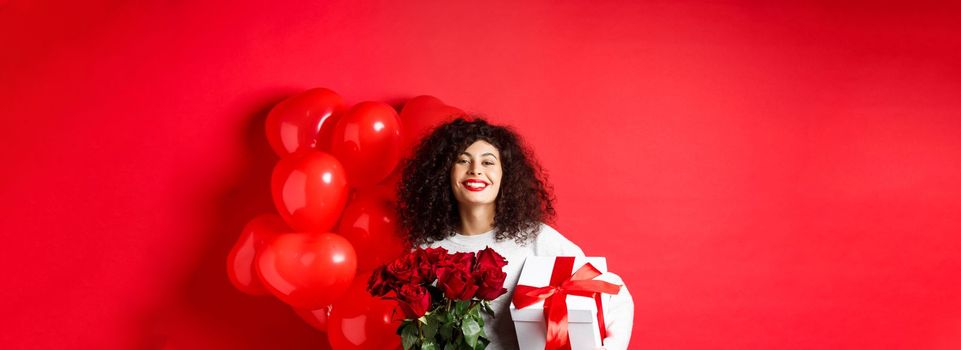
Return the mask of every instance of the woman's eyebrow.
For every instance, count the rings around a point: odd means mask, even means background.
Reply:
[[[480,157],[486,156],[490,156],[496,159],[498,158],[492,153],[488,152],[480,155],[482,156]],[[465,155],[469,157],[473,157],[473,155],[465,151],[466,152],[462,152],[461,155]]]

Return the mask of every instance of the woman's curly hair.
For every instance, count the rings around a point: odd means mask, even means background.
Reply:
[[[450,171],[458,155],[478,140],[486,141],[498,149],[503,172],[500,189],[495,201],[494,227],[497,240],[510,238],[522,244],[534,238],[541,222],[550,223],[556,214],[553,203],[554,198],[545,173],[520,137],[511,128],[490,124],[482,118],[470,117],[468,119],[460,118],[438,126],[415,147],[413,156],[404,165],[402,178],[398,190],[398,213],[400,225],[407,233],[409,242],[416,245],[442,240],[453,235],[460,225],[458,206],[450,184]]]

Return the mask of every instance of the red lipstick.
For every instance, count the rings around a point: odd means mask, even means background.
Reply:
[[[485,181],[474,179],[469,179],[462,182],[462,185],[468,190],[474,192],[478,192],[484,190],[489,184]]]

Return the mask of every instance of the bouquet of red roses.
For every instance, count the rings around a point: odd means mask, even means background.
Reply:
[[[404,350],[415,349],[484,349],[490,341],[484,331],[484,322],[479,311],[494,315],[489,302],[508,291],[503,286],[507,274],[502,269],[508,263],[504,257],[488,247],[476,253],[450,253],[444,248],[417,249],[374,271],[368,283],[368,291],[374,296],[397,300],[406,318],[398,329]]]

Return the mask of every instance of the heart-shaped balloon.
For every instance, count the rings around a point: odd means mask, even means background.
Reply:
[[[331,153],[342,162],[346,170],[351,186],[358,188],[366,188],[374,185],[387,176],[396,167],[401,155],[401,138],[399,117],[392,106],[380,102],[362,102],[353,107],[339,119],[334,129],[331,141]]]
[[[339,223],[338,233],[351,242],[357,254],[359,270],[368,271],[393,260],[409,249],[398,227],[398,223],[394,206],[384,198],[374,192],[357,192],[346,207]]]
[[[399,115],[402,124],[403,148],[402,158],[409,158],[413,149],[429,132],[442,123],[453,120],[466,115],[464,111],[455,107],[447,105],[439,99],[433,96],[425,95],[421,95],[408,100],[403,107]]]
[[[296,314],[302,318],[307,323],[316,329],[326,333],[330,310],[330,306],[326,306],[318,309],[308,310],[293,308]]]
[[[292,154],[280,160],[275,167],[271,179],[271,191],[276,208],[285,221],[295,230],[301,232],[329,232],[340,215],[348,198],[349,190],[347,179],[343,167],[339,161],[331,155],[323,152],[309,150]]]
[[[268,141],[274,151],[281,157],[306,149],[328,150],[330,135],[336,122],[337,117],[346,110],[347,106],[342,98],[331,90],[324,88],[315,88],[290,97],[280,102],[271,109],[266,120],[265,130]]]
[[[257,273],[268,291],[284,302],[296,308],[314,310],[328,305],[343,295],[353,280],[357,269],[356,254],[350,243],[341,236],[330,233],[285,233],[277,236],[265,245],[264,249],[257,258]]]
[[[374,192],[383,198],[393,203],[398,202],[398,186],[402,178],[403,166],[403,160],[394,171],[386,178],[376,185],[374,186],[373,191]]]
[[[262,214],[249,221],[243,229],[241,234],[228,255],[227,260],[227,272],[229,280],[239,290],[250,295],[265,295],[269,294],[256,275],[254,264],[257,253],[262,250],[265,243],[278,234],[289,230],[281,218],[275,214]]]
[[[357,277],[343,297],[332,305],[327,325],[329,342],[334,350],[377,349],[400,349],[400,338],[396,332],[403,314],[398,310],[396,301],[372,297],[366,290],[368,275],[364,274]]]

